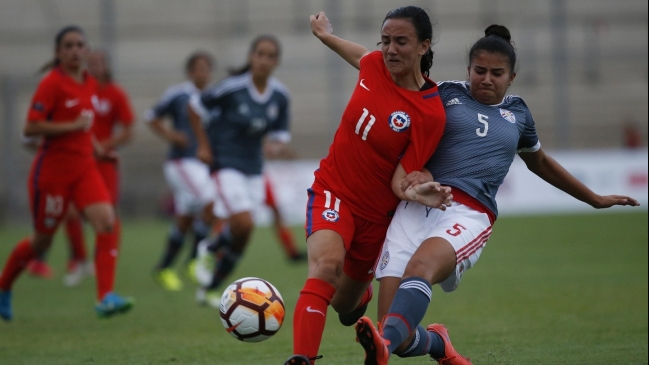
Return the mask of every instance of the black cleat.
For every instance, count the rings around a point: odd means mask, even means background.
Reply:
[[[350,326],[355,325],[360,318],[364,315],[368,307],[368,304],[365,304],[348,313],[341,314],[341,313],[338,314],[340,323],[345,326]]]
[[[311,360],[315,361],[316,360],[322,358],[322,355],[319,355],[312,358],[309,358],[303,355],[293,355],[283,364],[286,365],[311,365]]]

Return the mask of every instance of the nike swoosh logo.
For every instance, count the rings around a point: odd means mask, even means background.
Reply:
[[[365,79],[361,79],[360,84],[360,86],[368,91],[370,91],[370,90],[366,85],[365,87],[364,80]]]
[[[71,99],[66,101],[65,100],[65,105],[68,109],[69,108],[76,106],[78,103],[79,105],[79,99]]]
[[[235,325],[230,327],[225,330],[229,333],[235,330],[242,322],[236,324]]]
[[[322,311],[314,309],[312,309],[309,305],[306,309],[307,312],[314,313],[318,313],[324,316],[326,315],[322,312]]]

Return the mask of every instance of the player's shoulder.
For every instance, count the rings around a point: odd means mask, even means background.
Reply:
[[[269,85],[273,91],[278,93],[287,99],[291,99],[291,94],[289,88],[283,83],[278,79],[276,77],[272,77],[269,81]]]
[[[468,91],[467,81],[449,80],[451,81],[445,81],[437,82],[437,86],[440,91],[460,91],[464,92]]]
[[[167,88],[163,94],[161,98],[161,102],[165,103],[166,102],[170,102],[180,96],[190,95],[196,92],[196,88],[191,81],[186,81],[181,83],[173,85]]]
[[[503,100],[502,105],[507,107],[520,109],[521,111],[525,112],[529,112],[529,109],[527,105],[521,96],[517,95],[507,95]]]
[[[248,72],[238,75],[234,75],[227,77],[210,88],[207,92],[213,97],[218,97],[241,90],[247,88],[251,84],[252,80],[250,74]]]
[[[384,65],[383,57],[381,51],[376,50],[368,53],[363,56],[359,61],[359,65],[361,69],[361,70],[369,66],[377,67],[378,66]]]

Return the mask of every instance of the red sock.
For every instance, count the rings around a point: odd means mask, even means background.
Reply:
[[[370,283],[363,295],[357,308],[369,303],[371,300],[373,296],[373,288],[372,283]]]
[[[331,300],[335,292],[335,288],[330,284],[320,279],[312,278],[307,280],[299,296],[294,313],[293,322],[293,334],[294,354],[299,354],[311,358],[317,356],[323,333],[325,327],[327,310]]]
[[[286,227],[280,226],[277,230],[277,235],[286,253],[289,257],[293,257],[298,254],[293,234],[291,230]]]
[[[32,248],[29,238],[25,238],[18,243],[10,255],[7,261],[0,277],[0,290],[7,291],[11,290],[13,283],[24,269],[30,259],[36,258],[37,254]]]
[[[118,252],[117,241],[117,232],[115,229],[113,232],[107,233],[100,233],[96,235],[95,265],[97,285],[97,292],[98,300],[101,301],[105,295],[113,290]]]
[[[87,260],[87,254],[85,245],[85,241],[83,233],[82,221],[80,217],[75,217],[66,219],[65,224],[65,229],[68,240],[70,245],[72,260],[83,261]]]

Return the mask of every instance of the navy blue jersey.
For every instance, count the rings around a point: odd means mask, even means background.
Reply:
[[[468,82],[444,82],[438,84],[447,119],[444,134],[436,151],[425,166],[433,175],[434,179],[444,185],[459,189],[473,197],[497,215],[496,194],[506,175],[516,154],[520,152],[535,152],[541,147],[536,131],[534,121],[524,101],[518,96],[506,96],[500,105],[485,105],[474,99],[470,94]]]
[[[287,88],[275,78],[269,79],[266,89],[262,95],[255,87],[250,73],[228,77],[213,87],[192,99],[191,105],[204,120],[209,120],[206,128],[214,159],[212,170],[227,168],[232,168],[249,175],[256,175],[261,174],[263,164],[262,143],[264,136],[286,143],[290,142],[289,123],[289,110],[290,96]]]
[[[187,136],[188,144],[186,148],[181,148],[172,143],[168,155],[168,159],[174,159],[192,157],[196,157],[197,143],[196,138],[191,127],[188,114],[188,103],[192,95],[198,95],[201,91],[190,81],[173,86],[167,89],[158,103],[151,109],[147,110],[145,117],[147,121],[168,117],[172,120],[173,129],[183,133]]]

